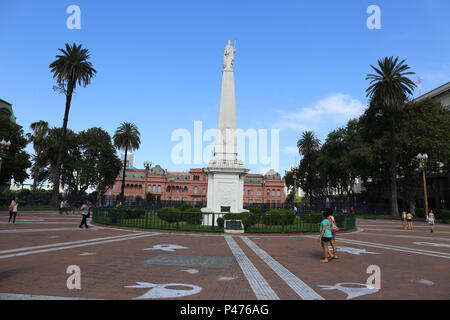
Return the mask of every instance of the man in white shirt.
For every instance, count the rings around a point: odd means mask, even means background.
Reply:
[[[87,230],[88,227],[87,222],[87,220],[89,213],[90,208],[89,206],[89,202],[86,200],[84,204],[82,205],[80,209],[82,216],[82,220],[80,226],[80,228],[82,228],[84,224]]]

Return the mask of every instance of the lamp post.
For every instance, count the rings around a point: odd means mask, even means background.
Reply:
[[[6,156],[6,152],[9,150],[11,143],[10,141],[5,141],[3,138],[0,142],[0,172],[1,170],[2,162],[2,158],[5,158]]]
[[[427,187],[426,181],[425,166],[428,158],[427,154],[423,154],[419,153],[417,156],[417,158],[419,161],[422,168],[423,178],[424,190],[425,208],[426,212],[424,213],[428,214],[428,206]]]
[[[147,177],[150,172],[150,170],[152,163],[151,161],[144,161],[145,174],[144,189],[144,199],[146,199],[146,195],[148,191],[147,190],[148,186],[147,181]]]
[[[297,177],[295,173],[293,174],[294,186],[294,191],[293,202],[295,205],[295,202],[297,191],[296,183]]]

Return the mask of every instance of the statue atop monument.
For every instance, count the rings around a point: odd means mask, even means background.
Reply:
[[[224,71],[233,71],[234,57],[234,53],[236,52],[236,48],[231,44],[231,40],[228,40],[228,43],[225,49],[223,60],[223,63]]]

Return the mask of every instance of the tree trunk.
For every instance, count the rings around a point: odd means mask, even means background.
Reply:
[[[57,164],[55,170],[53,179],[52,206],[58,206],[58,199],[60,182],[61,168],[62,163],[63,159],[63,154],[66,135],[69,112],[71,103],[72,95],[74,87],[74,83],[69,81],[66,96],[66,100],[65,113],[63,123],[62,132],[59,145],[57,160]]]
[[[393,114],[390,117],[390,173],[390,188],[391,194],[390,198],[391,216],[399,216],[397,200],[397,188],[396,165],[396,148],[395,125],[395,118]]]
[[[124,193],[125,181],[126,171],[127,155],[128,145],[126,145],[125,148],[124,163],[123,168],[122,183],[121,187],[120,202],[121,200],[123,205],[124,197]]]
[[[410,200],[409,205],[410,211],[408,211],[412,213],[415,214],[415,205],[416,201],[414,200]]]

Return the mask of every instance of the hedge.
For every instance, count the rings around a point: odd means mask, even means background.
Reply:
[[[272,209],[268,211],[262,217],[262,223],[265,225],[290,225],[294,223],[295,217],[294,213],[292,211],[284,209]]]
[[[167,222],[171,223],[179,221],[181,215],[181,211],[177,208],[171,207],[163,207],[157,210],[157,217]]]
[[[183,204],[179,206],[178,209],[183,212],[195,208],[192,205],[188,204]]]
[[[197,225],[201,225],[203,217],[203,215],[200,208],[189,208],[185,210],[187,211],[182,212],[181,216],[181,220],[185,221],[190,224]]]
[[[120,219],[137,219],[142,218],[144,217],[146,212],[145,209],[141,208],[121,207],[117,207],[119,208],[108,208],[108,215],[111,219],[111,222],[116,223]]]

